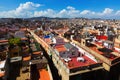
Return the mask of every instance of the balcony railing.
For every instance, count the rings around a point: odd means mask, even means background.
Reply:
[[[94,68],[103,66],[102,65],[102,63],[96,63],[98,64],[93,64],[86,66],[79,67],[71,69],[70,68],[70,73],[73,73],[84,70],[89,70],[87,69],[92,70]]]

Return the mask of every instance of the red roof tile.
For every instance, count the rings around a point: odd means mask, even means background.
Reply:
[[[105,58],[104,54],[106,53],[99,51],[97,47],[88,47],[93,50],[99,54],[103,55]],[[114,58],[111,53],[108,53],[112,56],[110,58],[106,57],[107,58],[111,60],[117,59],[115,58],[118,56],[114,56]],[[103,47],[102,44],[103,43],[100,43],[96,42],[96,44],[102,47]],[[115,50],[112,51],[117,52]]]
[[[47,71],[44,69],[40,70],[39,71],[40,76],[39,80],[50,80],[50,77],[48,71]]]
[[[63,52],[67,50],[64,46],[65,45],[59,45],[55,46],[55,49],[59,52]]]
[[[5,75],[4,72],[2,73],[0,73],[0,77],[3,77]]]
[[[37,52],[33,52],[33,54],[41,54],[41,52],[39,51]]]
[[[7,40],[0,40],[0,43],[7,42],[9,41]]]
[[[49,44],[51,44],[52,43],[50,38],[45,38],[45,42]]]
[[[95,64],[97,63],[86,56],[82,56],[85,60],[86,61],[82,62],[77,61],[77,57],[73,58],[70,59],[72,60],[68,62],[68,66],[70,69],[79,67],[86,66],[93,64]]]
[[[26,56],[28,57],[23,57],[23,61],[27,61],[31,59],[31,56]]]

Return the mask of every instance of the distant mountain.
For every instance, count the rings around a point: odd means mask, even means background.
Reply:
[[[106,19],[98,18],[91,18],[91,20],[104,20]]]
[[[32,20],[53,20],[54,19],[59,20],[70,19],[68,18],[61,18],[57,17],[53,18],[49,17],[33,17],[31,18],[25,18],[23,19]]]
[[[61,20],[74,19],[84,19],[89,20],[87,19],[92,20],[112,20],[110,19],[95,18],[87,18],[81,17],[69,18],[65,18],[55,17],[55,18],[40,16],[42,17],[38,17],[24,18],[0,18],[0,23],[2,23],[3,21],[3,23],[7,22],[8,23],[12,21],[15,22],[17,21],[20,22],[23,20],[29,20],[27,21],[38,20],[40,21],[45,20],[49,20],[47,21],[52,20]]]

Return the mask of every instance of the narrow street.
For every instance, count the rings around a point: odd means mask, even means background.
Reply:
[[[19,62],[14,62],[16,63],[10,63],[10,65],[9,78],[7,79],[12,80],[16,80],[17,77],[20,76],[20,68],[21,66]]]
[[[31,80],[39,80],[40,76],[39,77],[39,73],[35,64],[33,65],[31,65]]]
[[[48,62],[48,64],[50,67],[53,79],[54,80],[61,80],[60,75],[59,77],[58,71],[55,66],[53,62],[47,54],[45,50],[41,47],[45,57],[46,57],[46,58]]]

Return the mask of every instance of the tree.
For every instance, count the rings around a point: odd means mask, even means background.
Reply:
[[[21,39],[19,38],[10,38],[9,40],[8,38],[9,45],[20,45],[21,41]]]

